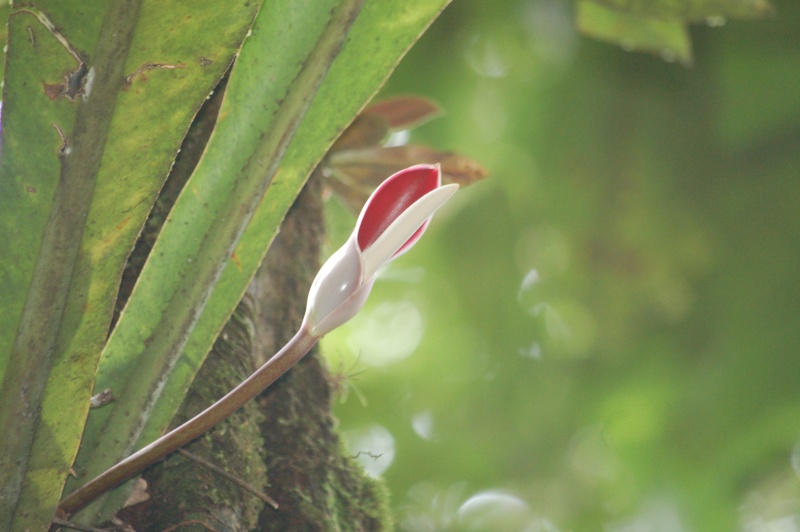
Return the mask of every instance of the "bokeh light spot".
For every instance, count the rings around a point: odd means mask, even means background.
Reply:
[[[524,530],[533,517],[529,507],[523,500],[516,496],[497,490],[487,490],[474,495],[462,504],[456,513],[458,524],[465,530]]]
[[[355,458],[370,476],[376,478],[383,474],[393,462],[395,455],[395,441],[391,433],[385,428],[379,425],[373,425],[365,428],[348,430],[344,432],[343,436]]]
[[[412,427],[415,433],[423,439],[429,441],[433,438],[433,432],[434,422],[432,413],[428,410],[416,414],[412,418]]]
[[[362,315],[357,327],[352,328],[347,341],[351,349],[355,352],[361,353],[361,359],[364,363],[374,366],[386,366],[404,359],[414,352],[421,341],[424,327],[422,316],[416,305],[406,300],[382,303],[373,310]]]

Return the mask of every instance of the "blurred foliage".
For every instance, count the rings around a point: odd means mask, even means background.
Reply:
[[[447,114],[414,131],[409,141],[466,154],[488,167],[490,178],[460,192],[433,223],[425,240],[382,275],[364,312],[325,341],[341,393],[340,418],[352,450],[374,474],[383,474],[391,488],[401,530],[770,530],[800,529],[800,368],[798,324],[800,313],[800,97],[800,3],[776,0],[774,18],[689,27],[695,58],[690,68],[581,37],[575,25],[575,5],[567,0],[462,0],[450,6],[399,66],[384,95],[417,93],[437,101]],[[331,244],[335,247],[349,232],[353,219],[341,205],[330,202]]]
[[[687,24],[693,22],[703,22],[713,26],[723,25],[728,18],[759,18],[774,12],[768,0],[578,0],[577,25],[583,33],[621,46],[627,50],[647,51],[660,54],[666,61],[678,60],[685,64],[692,63],[692,46]]]
[[[685,64],[690,64],[692,59],[691,40],[687,26],[678,18],[672,16],[656,17],[616,10],[591,1],[585,1],[578,4],[577,24],[583,33],[622,46],[625,50],[648,51],[661,54],[666,61],[678,60]]]

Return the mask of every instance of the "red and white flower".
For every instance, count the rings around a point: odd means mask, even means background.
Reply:
[[[436,210],[441,207],[455,192],[459,185],[453,184],[442,186],[439,164],[412,166],[389,177],[370,196],[360,214],[354,231],[345,244],[325,262],[314,281],[310,290],[303,326],[313,337],[321,337],[350,319],[360,310],[367,298],[380,267],[407,251],[419,240]]]

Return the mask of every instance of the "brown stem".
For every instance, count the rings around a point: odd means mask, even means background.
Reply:
[[[100,495],[135,476],[148,466],[162,459],[212,428],[259,394],[295,364],[315,345],[319,338],[309,334],[305,327],[301,327],[300,331],[275,355],[244,381],[215,403],[193,418],[110,468],[70,494],[61,502],[58,508],[59,518],[66,518],[84,507]]]

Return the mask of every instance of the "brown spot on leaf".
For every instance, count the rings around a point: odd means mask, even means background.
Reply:
[[[129,216],[125,218],[115,226],[115,229],[119,231],[126,227],[131,220],[131,216]]]
[[[63,130],[58,124],[52,123],[52,127],[55,129],[61,140],[61,144],[58,150],[58,154],[61,156],[67,155],[69,148],[69,141],[65,134]]]
[[[176,69],[186,67],[185,63],[181,62],[176,64],[160,63],[146,63],[141,66],[135,71],[133,73],[126,77],[126,86],[122,89],[126,91],[137,77],[142,81],[147,81],[147,78],[144,74],[149,71],[157,69]]]
[[[43,83],[44,90],[46,95],[50,100],[54,100],[62,96],[64,92],[64,83],[55,84],[51,84]]]
[[[31,45],[34,49],[38,47],[38,43],[36,37],[36,35],[33,29],[30,25],[26,26],[26,27]]]
[[[49,84],[43,81],[44,90],[46,95],[49,99],[54,100],[64,97],[71,101],[84,94],[85,87],[88,70],[84,63],[80,63],[77,68],[65,75],[63,83]]]

